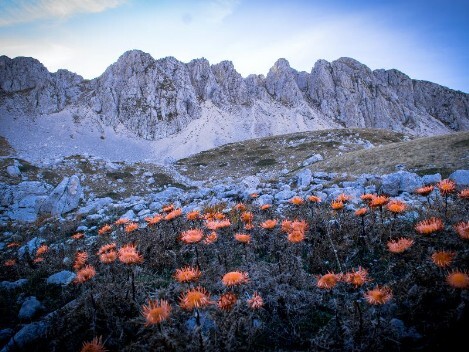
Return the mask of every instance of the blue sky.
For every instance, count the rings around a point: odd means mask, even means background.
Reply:
[[[309,72],[318,58],[332,61],[344,56],[355,58],[371,68],[398,69],[413,78],[432,81],[454,89],[469,92],[469,0],[397,0],[393,1],[379,0],[292,0],[288,1],[238,0],[67,0],[0,0],[0,53],[9,57],[30,56],[39,59],[51,72],[63,67],[90,79],[98,76],[126,50],[139,49],[149,53],[155,58],[173,56],[185,63],[195,58],[206,57],[212,64],[224,60],[231,60],[243,76],[253,73],[264,75],[278,58],[285,57],[295,69]]]

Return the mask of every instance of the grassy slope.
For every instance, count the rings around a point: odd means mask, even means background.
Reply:
[[[364,149],[366,145],[363,141],[367,141],[376,146],[405,141],[410,138],[402,134],[390,131],[374,129],[337,129],[335,130],[327,130],[297,133],[251,140],[229,144],[214,149],[199,153],[191,157],[180,160],[176,165],[181,173],[197,180],[206,180],[212,177],[218,179],[230,176],[236,178],[255,174],[259,172],[270,173],[277,176],[284,169],[291,171],[296,171],[300,168],[303,161],[312,155],[319,153],[326,159],[330,159],[342,154]]]
[[[324,171],[345,172],[358,175],[364,173],[386,173],[395,171],[395,166],[399,164],[404,164],[407,170],[413,171],[422,174],[426,174],[439,172],[446,178],[450,173],[456,169],[467,169],[469,166],[469,132],[459,132],[454,134],[420,138],[411,141],[394,143],[367,150],[360,150],[352,152],[319,162],[313,165],[311,169]]]

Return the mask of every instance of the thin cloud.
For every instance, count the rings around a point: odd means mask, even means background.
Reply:
[[[209,20],[213,22],[218,23],[222,22],[225,18],[232,14],[235,9],[239,4],[241,0],[214,0],[208,4],[206,15]]]
[[[128,0],[37,0],[29,1],[23,0],[15,2],[4,2],[0,6],[0,27],[4,27],[24,23],[32,22],[38,20],[53,19],[57,18],[62,19],[81,13],[98,13],[121,5]]]

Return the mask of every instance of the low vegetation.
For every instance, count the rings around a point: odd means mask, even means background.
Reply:
[[[312,195],[307,198],[293,197],[287,205],[255,206],[253,202],[259,195],[253,194],[233,205],[218,204],[185,214],[171,203],[139,224],[120,217],[110,224],[102,224],[92,233],[75,233],[72,226],[53,221],[43,224],[40,235],[47,240],[29,256],[18,257],[18,248],[39,233],[35,227],[15,229],[17,241],[9,243],[1,255],[2,268],[0,280],[28,279],[28,284],[20,289],[2,291],[0,295],[1,327],[18,329],[21,325],[16,313],[19,309],[18,293],[36,296],[50,313],[45,337],[28,348],[32,351],[85,351],[92,347],[115,351],[386,351],[444,351],[454,342],[464,342],[468,324],[469,253],[468,190],[462,190],[449,180],[418,190],[414,202],[407,204],[383,195],[363,195],[359,201],[360,210],[349,208],[350,196],[341,193],[331,205]],[[67,286],[57,287],[44,283],[48,276],[64,269],[76,272],[75,282]]]

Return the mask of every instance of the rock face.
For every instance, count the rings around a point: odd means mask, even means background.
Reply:
[[[155,140],[181,132],[193,121],[203,117],[204,108],[207,104],[243,120],[253,128],[253,134],[271,119],[285,116],[300,130],[341,127],[360,127],[383,128],[419,135],[431,135],[469,129],[469,94],[452,90],[430,82],[417,81],[396,70],[372,70],[352,58],[341,58],[331,63],[321,59],[315,63],[310,73],[297,71],[290,67],[287,60],[279,59],[265,77],[261,75],[253,75],[243,78],[228,60],[211,66],[206,59],[197,59],[185,64],[171,57],[156,60],[144,52],[133,50],[125,53],[98,78],[88,81],[73,73],[63,70],[51,74],[38,60],[23,57],[12,59],[5,56],[0,56],[0,111],[9,115],[20,114],[34,117],[68,110],[80,119],[85,118],[96,120],[115,128],[122,126],[144,139]],[[282,133],[275,130],[268,133]]]

